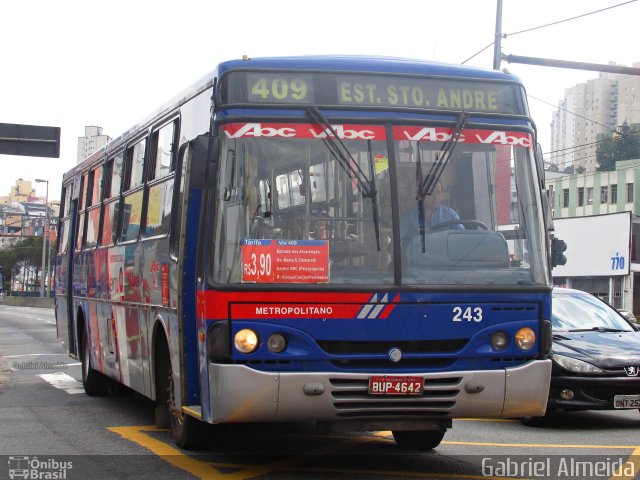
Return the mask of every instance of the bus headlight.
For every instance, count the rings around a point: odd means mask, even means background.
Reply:
[[[246,354],[251,353],[256,350],[259,344],[259,338],[256,332],[250,329],[242,329],[235,334],[234,341],[235,348],[240,352]]]
[[[492,347],[496,350],[501,350],[505,349],[508,344],[509,340],[508,335],[504,332],[500,331],[493,334],[491,339]]]
[[[515,337],[515,342],[518,347],[522,350],[526,351],[531,349],[535,343],[536,339],[536,335],[532,329],[528,327],[523,327],[516,332]]]
[[[267,346],[270,351],[274,353],[280,353],[286,348],[287,344],[285,337],[282,334],[276,333],[270,336],[267,341]]]

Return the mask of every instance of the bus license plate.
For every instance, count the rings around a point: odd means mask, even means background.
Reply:
[[[370,394],[381,395],[421,395],[423,391],[424,381],[423,377],[409,376],[371,376],[369,379],[369,387],[368,391]]]
[[[614,398],[614,408],[640,408],[640,395],[615,395]]]

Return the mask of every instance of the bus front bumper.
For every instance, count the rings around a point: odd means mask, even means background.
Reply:
[[[489,418],[510,418],[543,415],[546,408],[551,370],[551,360],[537,360],[512,368],[493,370],[409,374],[424,377],[424,390],[422,395],[373,395],[368,392],[370,374],[334,372],[263,372],[241,365],[209,364],[210,404],[210,418],[205,419],[215,423],[318,421],[325,422],[355,421],[386,425],[395,421],[400,422],[468,417]]]

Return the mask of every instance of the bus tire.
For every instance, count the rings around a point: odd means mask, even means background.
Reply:
[[[202,431],[204,426],[199,420],[183,413],[176,405],[174,398],[175,389],[168,345],[165,338],[158,338],[155,360],[156,368],[156,409],[155,413],[156,421],[156,426],[170,427],[174,443],[179,447],[186,450],[195,450],[201,446],[203,435]]]
[[[524,425],[530,427],[544,427],[548,418],[547,416],[535,417],[529,416],[531,417],[522,417],[520,418],[520,422]]]
[[[83,329],[82,340],[82,382],[85,393],[90,396],[101,396],[107,394],[109,385],[108,379],[99,372],[93,369],[91,363],[91,349],[89,343],[89,337],[86,329]]]
[[[428,451],[433,449],[440,444],[447,430],[425,430],[423,431],[392,431],[393,436],[396,443],[401,448],[409,450],[422,451]]]
[[[187,450],[196,450],[202,447],[204,424],[199,420],[189,415],[183,413],[180,409],[176,408],[174,401],[174,386],[172,370],[170,368],[168,383],[169,387],[168,402],[167,406],[169,415],[169,421],[174,441],[180,448]]]

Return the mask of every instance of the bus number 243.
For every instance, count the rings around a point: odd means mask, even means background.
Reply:
[[[477,322],[481,322],[483,319],[483,311],[481,307],[469,307],[463,308],[459,306],[453,307],[453,322],[460,322],[465,321],[470,322],[472,321]]]

